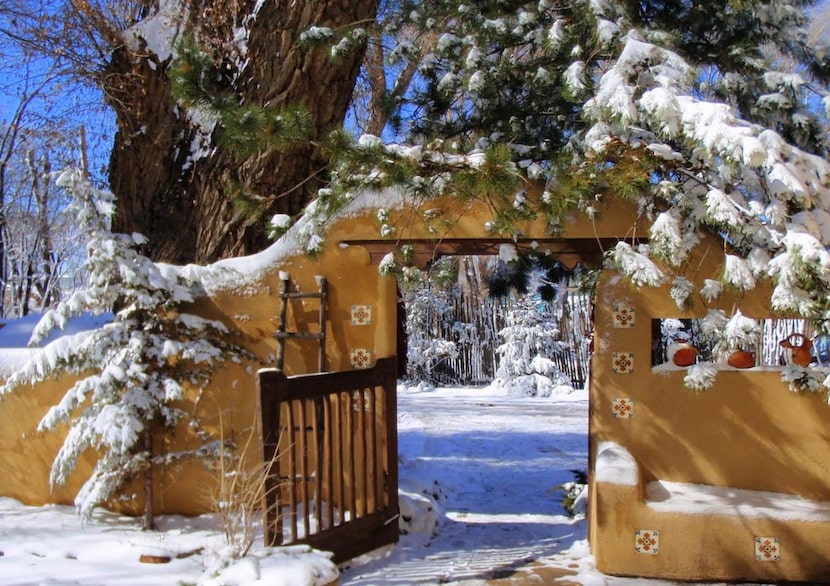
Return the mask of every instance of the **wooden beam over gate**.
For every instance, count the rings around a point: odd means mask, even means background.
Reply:
[[[605,252],[614,248],[620,238],[599,237],[597,238],[522,238],[515,240],[495,238],[451,238],[439,240],[418,239],[408,240],[344,240],[340,244],[351,246],[361,246],[369,252],[372,264],[378,264],[389,253],[406,246],[411,247],[414,265],[423,268],[442,256],[475,255],[481,256],[498,255],[500,246],[507,244],[513,244],[520,253],[547,252],[558,258],[562,264],[571,269],[579,263],[592,267],[600,267]],[[647,243],[648,238],[631,238],[625,240],[633,245]]]

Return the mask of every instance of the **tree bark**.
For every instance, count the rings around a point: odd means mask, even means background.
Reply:
[[[178,263],[207,263],[221,258],[258,252],[269,244],[266,232],[268,218],[279,212],[294,216],[301,212],[327,178],[327,161],[318,142],[344,120],[363,57],[365,46],[336,61],[329,57],[328,48],[302,48],[299,43],[300,34],[312,26],[326,26],[338,31],[349,25],[368,24],[375,18],[378,0],[309,0],[300,2],[265,1],[249,28],[246,62],[234,90],[241,103],[256,104],[275,110],[300,103],[311,113],[311,140],[287,152],[264,152],[243,161],[217,144],[219,129],[214,130],[207,153],[199,158],[193,157],[193,145],[199,141],[199,131],[171,96],[170,60],[161,61],[151,53],[136,55],[122,45],[114,51],[103,81],[107,98],[116,113],[118,130],[110,163],[110,186],[118,201],[114,230],[142,233],[150,239],[143,252],[155,260]],[[231,38],[232,27],[252,12],[254,0],[226,1],[222,10],[202,8],[199,30],[211,37],[202,43],[215,51],[228,47],[219,40]],[[260,203],[254,213],[238,209],[234,202],[240,192]],[[226,14],[229,6],[238,12]]]
[[[144,449],[147,456],[147,466],[144,472],[144,486],[145,498],[142,519],[142,530],[147,531],[156,529],[155,520],[155,513],[154,502],[155,498],[154,487],[154,479],[152,459],[153,459],[153,436],[152,432],[149,428],[145,428],[143,435]]]

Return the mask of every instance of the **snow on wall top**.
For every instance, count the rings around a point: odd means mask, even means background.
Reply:
[[[759,518],[768,518],[785,521],[830,522],[830,502],[811,501],[795,495],[697,484],[660,481],[647,483],[646,490],[646,504],[652,509],[659,512],[690,514],[723,515]]]
[[[368,210],[397,208],[405,202],[405,195],[400,188],[389,188],[378,191],[364,191],[355,196],[345,208],[332,217],[320,218],[315,212],[315,201],[309,205],[302,216],[280,239],[263,251],[252,255],[222,260],[207,266],[192,265],[180,266],[159,264],[163,276],[170,278],[176,274],[195,285],[194,297],[211,296],[220,292],[243,292],[254,289],[268,274],[277,271],[290,259],[311,251],[312,247],[318,248],[324,233],[340,219],[356,216]]]
[[[636,460],[628,450],[615,442],[605,441],[598,444],[594,481],[627,486],[636,486],[639,481],[639,474]]]

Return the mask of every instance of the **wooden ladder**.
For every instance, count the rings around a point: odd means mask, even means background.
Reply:
[[[325,372],[327,368],[326,359],[326,331],[327,309],[327,286],[326,279],[321,276],[315,277],[318,285],[318,291],[309,293],[291,291],[290,276],[284,273],[281,277],[281,287],[279,296],[282,301],[278,329],[275,335],[278,342],[277,362],[276,367],[280,371],[284,370],[285,354],[285,344],[287,339],[306,340],[317,340],[319,343],[318,372]],[[311,333],[291,332],[286,331],[286,324],[288,313],[288,307],[290,299],[319,299],[319,331]]]

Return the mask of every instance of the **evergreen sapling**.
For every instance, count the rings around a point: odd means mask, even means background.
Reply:
[[[34,332],[31,344],[36,345],[54,328],[63,328],[71,317],[87,312],[96,315],[112,312],[112,320],[101,328],[56,339],[7,380],[0,393],[8,393],[26,384],[37,383],[68,372],[78,378],[41,420],[38,431],[55,431],[61,423],[67,425],[67,434],[51,468],[51,484],[64,484],[75,469],[81,454],[91,450],[98,456],[94,468],[76,496],[75,503],[80,515],[88,518],[95,507],[117,497],[130,481],[144,480],[143,529],[154,528],[153,468],[183,458],[211,459],[221,453],[223,446],[203,431],[192,414],[185,411],[185,387],[199,389],[207,383],[216,364],[225,360],[238,360],[245,355],[225,340],[230,333],[223,323],[179,311],[180,305],[193,301],[189,285],[169,267],[159,266],[135,250],[144,240],[141,235],[113,234],[108,227],[115,203],[111,193],[94,188],[79,170],[65,171],[57,182],[73,197],[67,213],[74,214],[87,240],[87,285],[44,315]],[[199,439],[197,448],[179,453],[160,453],[156,447],[159,436],[172,432],[184,421]]]

